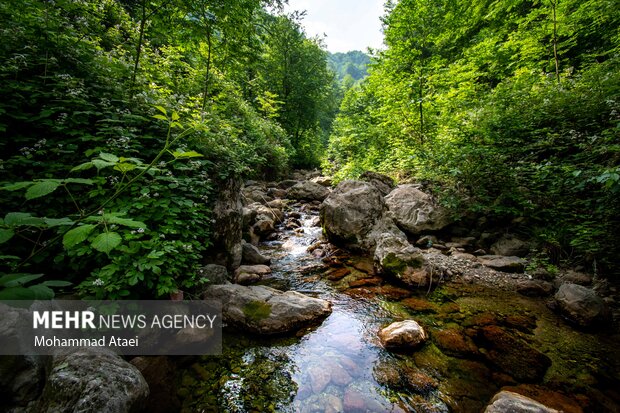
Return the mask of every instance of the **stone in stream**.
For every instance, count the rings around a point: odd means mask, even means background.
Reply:
[[[323,202],[320,208],[320,215],[325,234],[329,241],[337,245],[352,248],[363,249],[367,244],[364,237],[373,227],[377,219],[381,217],[384,207],[384,202],[381,195],[374,186],[366,182],[348,180],[340,183]]]
[[[501,391],[494,396],[485,410],[485,413],[518,413],[522,412],[527,413],[560,413],[558,410],[552,409],[532,399],[516,393],[508,391]]]
[[[244,241],[242,244],[242,264],[253,265],[259,264],[264,265],[269,265],[271,260],[267,257],[263,256],[258,249],[253,245]]]
[[[324,186],[314,182],[310,181],[303,181],[298,183],[292,187],[288,189],[287,198],[296,200],[305,201],[322,201],[330,194],[330,190]]]
[[[407,285],[414,287],[424,287],[433,282],[426,267],[426,260],[419,250],[411,245],[404,236],[399,236],[392,233],[385,233],[378,239],[374,255],[374,259],[381,272],[395,277]]]
[[[59,412],[94,412],[111,413],[132,412],[141,410],[149,393],[149,387],[137,368],[125,361],[121,357],[109,350],[96,348],[73,349],[52,356],[49,374],[42,395],[33,411],[46,413]]]
[[[318,323],[331,313],[331,303],[325,300],[311,297],[292,291],[283,292],[266,286],[243,286],[235,284],[208,286],[203,295],[206,300],[213,299],[222,301],[224,322],[256,334],[277,334],[293,332],[305,326]]]
[[[556,306],[560,313],[570,321],[581,327],[592,327],[601,324],[610,318],[609,309],[603,300],[598,296],[594,290],[577,284],[562,284],[554,297]]]
[[[379,333],[379,338],[384,347],[388,349],[414,349],[422,345],[428,338],[428,336],[424,329],[415,320],[403,320],[405,321],[395,322],[384,328]]]
[[[250,284],[261,280],[264,275],[271,273],[271,268],[266,265],[260,265],[242,265],[235,270],[235,283],[245,285]]]
[[[450,216],[447,210],[437,205],[431,196],[418,189],[416,185],[410,184],[398,186],[385,197],[385,202],[389,210],[389,214],[400,228],[413,235],[417,235],[427,231],[437,231],[442,229],[451,223]]]
[[[486,255],[478,257],[479,262],[485,266],[496,270],[505,272],[514,273],[520,273],[524,271],[527,262],[523,259],[515,256]]]

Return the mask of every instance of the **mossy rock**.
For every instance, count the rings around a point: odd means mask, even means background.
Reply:
[[[245,316],[249,321],[258,322],[262,320],[267,319],[271,314],[271,304],[261,301],[252,301],[243,306],[243,312]]]

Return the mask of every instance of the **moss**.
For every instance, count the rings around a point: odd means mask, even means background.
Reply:
[[[265,302],[261,301],[251,301],[243,307],[243,311],[245,316],[248,320],[256,322],[260,321],[269,317],[271,313],[271,305]]]
[[[403,260],[394,253],[389,253],[382,259],[381,265],[384,271],[390,273],[399,275],[404,273],[408,267],[415,268],[421,268],[425,262],[421,256],[415,256],[412,258],[407,260]]]

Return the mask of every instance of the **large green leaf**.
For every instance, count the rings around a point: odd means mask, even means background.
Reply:
[[[11,226],[27,225],[30,226],[40,226],[45,223],[42,218],[32,216],[30,213],[20,212],[11,212],[7,213],[4,219],[5,224]]]
[[[87,239],[89,235],[96,226],[97,225],[91,224],[84,224],[86,225],[79,226],[68,231],[64,234],[63,239],[63,244],[66,249],[70,248],[82,242]]]
[[[25,196],[27,200],[38,198],[49,194],[58,188],[61,184],[61,182],[57,180],[46,180],[44,181],[36,182],[34,185],[30,186],[26,192]]]
[[[66,287],[72,285],[72,283],[67,281],[55,280],[48,280],[50,281],[45,281],[42,283],[41,284],[45,286],[52,287]]]
[[[105,232],[100,234],[92,241],[91,246],[98,251],[103,252],[107,254],[120,244],[122,240],[121,236],[115,232]]]
[[[111,162],[100,159],[94,159],[93,158],[92,163],[97,169],[98,170],[108,167],[113,166],[117,163],[113,162]]]
[[[36,279],[41,278],[43,274],[16,273],[12,274],[8,274],[0,277],[0,286],[10,287],[14,287],[25,284]]]
[[[119,158],[115,155],[108,153],[101,152],[99,155],[100,158],[106,161],[116,163],[119,161]]]
[[[30,186],[34,184],[35,183],[31,181],[27,181],[25,182],[19,182],[11,184],[8,185],[1,188],[0,189],[0,190],[13,191],[19,190]]]
[[[130,227],[135,228],[142,228],[146,229],[146,224],[140,221],[136,221],[128,218],[123,218],[113,215],[104,214],[103,218],[109,223]]]
[[[75,183],[80,184],[91,185],[95,182],[91,179],[77,178],[67,178],[62,181],[64,183]]]
[[[35,299],[42,300],[49,300],[53,298],[54,298],[54,291],[48,287],[42,284],[36,284],[38,285],[29,286],[27,289],[33,292],[34,296]]]
[[[87,163],[83,163],[71,169],[70,172],[75,172],[89,169],[93,167],[95,165],[91,162],[85,162]]]
[[[70,219],[65,217],[61,218],[43,218],[44,223],[49,227],[64,226],[69,225],[73,225],[74,223],[75,222]]]
[[[14,287],[8,288],[0,289],[0,300],[30,300],[35,298],[35,292],[27,288],[21,287]]]
[[[14,231],[11,229],[0,229],[0,244],[4,243],[10,240],[14,235]]]

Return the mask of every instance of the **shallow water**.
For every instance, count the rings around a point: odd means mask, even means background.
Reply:
[[[179,385],[185,411],[263,412],[268,411],[297,412],[479,412],[503,385],[521,385],[487,356],[489,349],[474,345],[467,334],[475,338],[475,329],[485,325],[497,325],[521,342],[546,354],[553,363],[537,386],[520,386],[526,394],[543,393],[538,397],[568,411],[617,411],[620,363],[617,336],[578,333],[549,311],[541,300],[529,299],[514,293],[473,285],[449,283],[426,296],[426,291],[410,292],[387,284],[350,289],[348,283],[367,276],[349,267],[353,272],[336,283],[319,276],[321,260],[308,253],[307,248],[320,238],[321,228],[311,226],[314,215],[302,214],[302,227],[297,232],[281,229],[281,240],[264,243],[261,251],[272,258],[272,274],[261,283],[283,290],[293,290],[332,301],[333,313],[318,326],[301,331],[293,338],[265,338],[246,336],[239,332],[225,333],[223,356],[206,357],[186,371]],[[434,336],[421,350],[404,354],[387,353],[378,343],[377,334],[381,327],[404,318],[415,318]],[[456,342],[457,354],[434,338],[445,331],[456,332],[471,348],[461,351],[463,340]],[[318,267],[315,272],[300,269]]]

